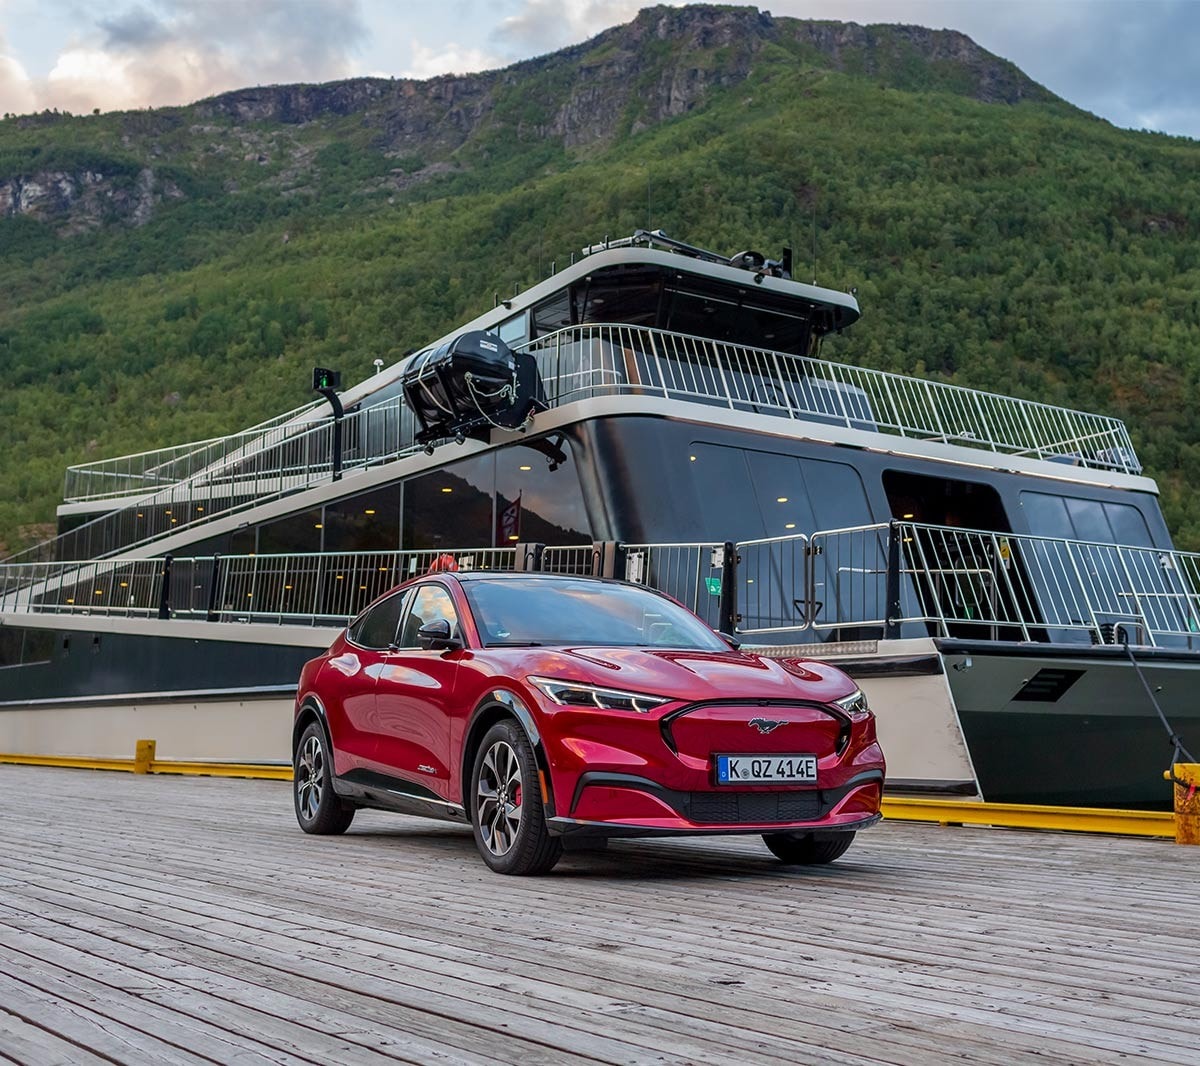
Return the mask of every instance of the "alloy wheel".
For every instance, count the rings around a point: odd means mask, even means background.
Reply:
[[[310,821],[315,819],[320,809],[324,786],[324,776],[325,756],[320,738],[314,734],[310,734],[303,743],[296,769],[296,781],[298,808],[305,819]]]
[[[504,856],[513,847],[520,829],[522,817],[522,793],[521,770],[516,752],[508,742],[499,739],[486,751],[479,769],[477,784],[477,804],[479,828],[484,844],[493,855]]]

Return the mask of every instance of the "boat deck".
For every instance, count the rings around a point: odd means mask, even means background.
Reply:
[[[1157,840],[888,823],[862,835],[845,859],[829,868],[793,871],[776,864],[756,837],[614,843],[606,853],[568,854],[553,875],[539,879],[498,878],[483,867],[466,828],[363,811],[346,838],[307,838],[294,826],[288,784],[0,766],[0,1061],[81,1064],[107,1062],[329,1063],[657,1062],[978,1063],[1156,1061],[1200,1064],[1195,892],[1200,853]]]

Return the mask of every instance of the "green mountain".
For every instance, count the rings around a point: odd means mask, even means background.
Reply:
[[[745,7],[653,8],[583,44],[498,71],[421,82],[377,79],[242,90],[184,107],[77,117],[53,112],[0,120],[0,358],[7,408],[0,430],[0,542],[12,551],[46,531],[67,464],[235,431],[307,399],[311,365],[337,366],[353,381],[378,357],[392,361],[563,262],[580,245],[646,225],[725,252],[795,246],[799,275],[858,292],[865,319],[825,348],[826,357],[1124,416],[1182,546],[1200,548],[1200,358],[1200,148],[1191,140],[1120,130],[1071,106],[956,32],[778,19]]]

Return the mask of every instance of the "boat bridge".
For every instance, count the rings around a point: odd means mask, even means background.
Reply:
[[[431,1063],[899,1063],[1200,1063],[1200,1032],[1190,965],[1196,954],[1193,851],[1157,840],[887,822],[861,835],[843,860],[822,868],[785,869],[753,838],[613,842],[607,851],[572,853],[545,879],[498,878],[481,865],[468,828],[364,811],[344,838],[305,837],[295,826],[287,783],[0,766],[6,809],[0,832],[0,1059],[21,1063]]]

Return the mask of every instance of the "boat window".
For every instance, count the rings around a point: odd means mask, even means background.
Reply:
[[[377,650],[385,650],[395,641],[402,607],[408,593],[398,593],[387,598],[370,609],[354,622],[348,631],[347,635],[351,641],[361,647]]]
[[[322,550],[323,515],[320,507],[297,513],[259,527],[258,552],[264,554],[293,554],[318,552]]]
[[[633,267],[629,268],[616,268],[599,271],[572,287],[571,294],[573,314],[560,316],[558,324],[547,323],[549,329],[557,329],[572,322],[591,323],[617,323],[652,327],[657,324],[664,273],[658,268]],[[538,324],[540,334],[543,315],[539,313]]]
[[[591,543],[591,530],[573,457],[568,442],[549,446],[560,449],[554,454],[554,469],[551,469],[551,458],[531,445],[502,449],[496,456],[496,517],[495,544],[500,547],[517,542],[538,542],[550,545],[575,545]]]
[[[1136,507],[1126,504],[1031,491],[1022,491],[1020,497],[1030,532],[1038,535],[1139,546],[1152,546],[1153,542],[1144,517]]]
[[[5,627],[0,627],[0,668],[17,666],[21,664],[21,651],[24,634],[22,630]]]
[[[697,442],[690,445],[689,466],[698,494],[722,516],[722,529],[711,529],[708,534],[723,540],[810,534],[818,530],[868,524],[874,520],[859,472],[847,464]]]
[[[390,485],[326,505],[324,516],[325,551],[395,551],[399,548],[400,524],[400,489],[398,485]]]
[[[408,549],[509,546],[520,541],[535,541],[553,545],[590,544],[591,528],[569,442],[540,444],[537,439],[449,465],[441,470],[407,480],[404,491],[403,548]],[[556,469],[549,469],[552,458]]]
[[[945,478],[896,470],[888,470],[883,473],[883,481],[893,518],[925,524],[1010,533],[1011,527],[999,494],[993,486],[980,482]]]
[[[55,639],[54,632],[47,630],[24,630],[7,627],[0,627],[0,669],[46,662],[52,658]]]
[[[510,347],[514,347],[523,343],[529,339],[528,325],[529,321],[529,314],[526,310],[500,323],[495,330],[499,337]]]
[[[572,312],[573,291],[562,290],[534,307],[532,313],[533,336],[540,337],[576,323],[577,319]]]
[[[408,479],[404,484],[402,545],[404,549],[434,549],[491,546],[494,523],[494,454],[484,454],[456,462],[433,472]]]

